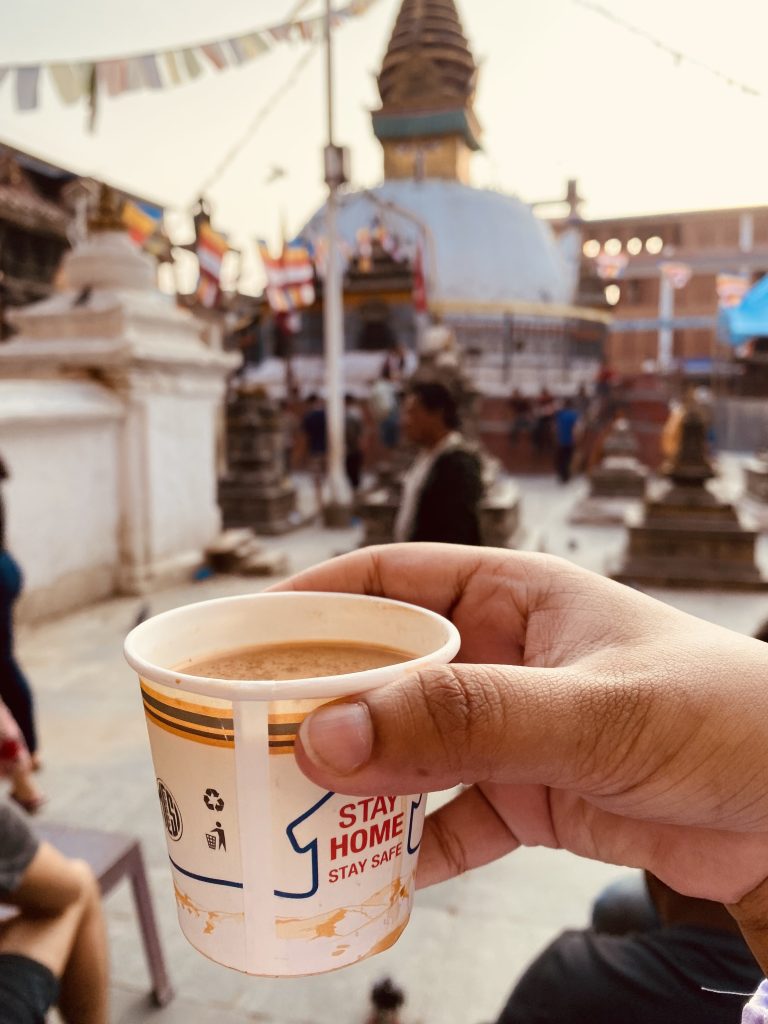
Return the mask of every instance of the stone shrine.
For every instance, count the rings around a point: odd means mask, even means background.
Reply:
[[[245,384],[237,390],[228,405],[226,416],[227,457],[228,469],[219,486],[219,494],[225,528],[249,527],[257,533],[269,535],[282,534],[300,525],[296,507],[296,488],[287,470],[285,455],[285,426],[280,408],[261,387],[249,388]]]
[[[757,502],[768,505],[768,450],[761,450],[745,463],[744,469],[745,491],[750,498]]]
[[[58,275],[59,290],[49,298],[8,314],[19,335],[0,345],[0,448],[11,475],[7,491],[8,543],[24,569],[27,584],[21,612],[29,619],[52,614],[116,593],[142,593],[169,580],[189,576],[220,529],[220,514],[216,499],[216,456],[225,379],[239,363],[239,357],[214,349],[203,338],[203,325],[156,287],[156,262],[132,243],[105,188],[97,218],[90,226],[90,236],[65,256]]]
[[[600,462],[589,475],[589,495],[576,505],[568,520],[574,524],[591,524],[600,525],[623,524],[628,510],[645,496],[649,470],[638,459],[638,442],[630,427],[629,421],[624,416],[618,416],[611,426],[603,444],[603,454]]]
[[[768,450],[762,449],[757,452],[744,463],[743,469],[744,491],[738,505],[745,515],[761,531],[768,529]]]
[[[662,493],[647,500],[642,513],[633,521],[629,515],[629,539],[624,564],[614,578],[629,584],[675,587],[711,587],[719,589],[761,589],[767,586],[755,563],[756,532],[743,528],[732,504],[717,497],[708,484],[716,474],[706,452],[706,422],[699,409],[691,405],[683,414],[680,426],[680,439],[675,453],[662,467],[662,473],[668,480]]]

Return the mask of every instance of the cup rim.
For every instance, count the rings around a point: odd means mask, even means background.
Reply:
[[[460,648],[460,635],[453,622],[438,613],[416,604],[378,596],[344,592],[314,591],[276,591],[229,596],[194,602],[159,613],[135,627],[126,636],[123,647],[125,658],[142,680],[157,683],[171,689],[229,701],[263,701],[332,698],[371,690],[429,665],[448,664]],[[235,680],[196,676],[158,666],[142,657],[135,648],[145,633],[158,627],[158,619],[171,623],[173,619],[203,605],[217,606],[262,600],[290,600],[295,597],[319,597],[323,595],[347,601],[367,601],[410,609],[443,626],[447,634],[445,641],[441,646],[422,656],[382,667],[330,676],[310,677],[299,680]]]

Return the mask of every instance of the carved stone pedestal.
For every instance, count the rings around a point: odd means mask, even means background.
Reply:
[[[638,508],[645,496],[649,469],[640,463],[637,457],[638,446],[626,420],[622,418],[616,421],[605,440],[603,457],[600,463],[589,476],[590,490],[588,496],[577,504],[568,519],[572,524],[595,525],[624,524],[628,512]]]
[[[768,452],[763,451],[759,453],[744,465],[745,494],[751,499],[768,506]]]
[[[284,458],[284,428],[279,408],[261,391],[238,393],[227,409],[227,457],[229,469],[219,486],[219,498],[225,528],[248,527],[260,534],[275,535],[286,533],[300,525],[296,509],[296,491],[294,483],[285,471]]]
[[[761,451],[744,464],[744,493],[739,504],[742,511],[755,526],[761,531],[768,531],[768,451]]]
[[[486,487],[486,494],[480,506],[480,527],[483,546],[514,547],[518,541],[520,529],[520,497],[517,485],[509,479],[495,477]],[[395,522],[400,502],[401,487],[399,481],[387,477],[379,486],[363,495],[358,505],[358,512],[364,524],[363,546],[392,542]]]
[[[733,506],[715,496],[706,483],[715,474],[706,456],[706,425],[696,409],[686,412],[682,424],[680,445],[677,454],[662,470],[669,481],[661,495],[646,502],[643,511],[629,527],[628,545],[623,566],[613,578],[632,584],[673,587],[709,587],[717,589],[762,589],[768,587],[755,564],[755,531],[743,529]]]

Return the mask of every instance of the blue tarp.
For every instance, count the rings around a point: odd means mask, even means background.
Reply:
[[[728,309],[724,309],[721,313],[726,329],[724,333],[727,341],[735,347],[743,344],[751,338],[755,337],[768,336],[768,275],[766,275],[747,292],[738,306]]]

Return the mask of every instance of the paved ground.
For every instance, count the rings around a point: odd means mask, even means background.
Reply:
[[[404,1020],[417,1024],[472,1024],[493,1018],[514,979],[538,950],[563,928],[585,923],[591,898],[620,870],[551,851],[525,850],[468,876],[419,894],[411,924],[393,949],[369,961],[327,976],[289,981],[250,978],[211,964],[187,945],[178,928],[137,682],[121,657],[121,641],[137,617],[142,601],[119,597],[20,633],[20,655],[37,689],[46,767],[44,784],[52,799],[44,813],[47,819],[133,832],[141,836],[169,963],[179,996],[166,1010],[154,1010],[147,1001],[148,981],[129,893],[125,888],[112,894],[106,905],[110,930],[114,1024],[215,1024],[254,1021],[299,1024],[355,1024],[364,1020],[371,983],[387,973],[404,986],[408,999]],[[552,481],[521,478],[526,547],[561,554],[598,571],[622,549],[621,529],[566,526],[568,509],[584,493],[581,481],[561,488]],[[748,633],[768,615],[768,595],[673,593],[657,595],[704,617]],[[266,543],[288,549],[294,570],[357,545],[357,530],[329,532],[309,527],[290,537]],[[150,599],[153,613],[190,601],[255,589],[253,581],[222,577],[163,591]]]

